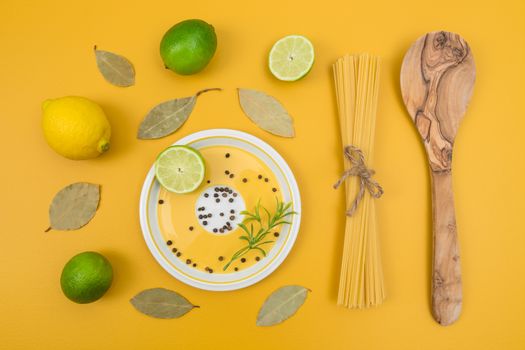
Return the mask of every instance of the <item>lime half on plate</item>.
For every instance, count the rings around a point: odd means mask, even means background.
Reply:
[[[289,35],[277,41],[273,46],[269,54],[269,68],[273,75],[280,80],[285,81],[295,81],[305,76],[310,70],[314,62],[314,49],[312,44],[306,37],[298,35]]]
[[[162,152],[157,158],[155,165],[155,171],[156,177],[160,184],[168,190],[177,193],[188,193],[193,191],[199,187],[203,180],[205,175],[205,166],[204,159],[198,151],[188,146],[171,146]]]

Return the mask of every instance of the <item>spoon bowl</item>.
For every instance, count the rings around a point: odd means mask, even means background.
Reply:
[[[428,33],[418,39],[405,54],[401,69],[401,90],[405,105],[421,137],[426,150],[432,182],[433,226],[432,305],[433,318],[442,325],[449,325],[456,321],[460,315],[462,303],[462,285],[451,173],[453,148],[459,125],[465,113],[472,94],[475,80],[475,66],[471,50],[467,42],[460,35],[450,32],[441,31]]]

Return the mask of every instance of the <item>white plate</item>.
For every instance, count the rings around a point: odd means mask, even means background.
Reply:
[[[166,245],[159,227],[156,207],[159,197],[160,184],[155,179],[154,165],[150,168],[142,189],[140,201],[140,220],[144,238],[151,253],[161,266],[169,273],[182,282],[201,289],[217,291],[235,290],[249,286],[263,279],[273,272],[284,260],[290,251],[295,241],[299,230],[301,218],[301,202],[299,190],[293,173],[285,161],[274,148],[255,136],[239,131],[227,129],[210,129],[191,134],[177,141],[173,145],[188,145],[197,149],[209,146],[226,146],[235,147],[253,154],[269,167],[274,174],[282,190],[284,202],[292,202],[292,209],[299,214],[291,216],[291,225],[282,225],[281,234],[265,259],[243,270],[226,274],[211,274],[191,268],[175,257]]]

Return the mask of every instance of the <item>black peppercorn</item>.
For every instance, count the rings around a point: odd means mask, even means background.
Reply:
[[[237,271],[239,270],[238,267],[235,267],[234,270]]]
[[[258,179],[262,179],[262,175],[258,175]]]
[[[233,210],[232,208],[230,211],[231,214],[234,214],[235,212],[234,208]]]
[[[274,236],[277,237],[279,237],[279,233],[278,232],[274,232]]]
[[[241,262],[244,263],[246,262],[246,259],[245,258],[241,258]]]
[[[227,158],[231,157],[230,156],[230,153],[226,153],[225,156]]]
[[[226,175],[229,175],[230,173],[227,169],[225,172]]]
[[[260,261],[260,257],[258,255],[255,259],[256,261]]]
[[[202,223],[205,227],[208,223],[205,219]]]
[[[267,178],[265,178],[264,181],[267,182],[270,180]]]
[[[172,245],[173,242],[170,240],[169,240],[165,243],[169,246]]]
[[[229,177],[230,178],[234,178],[234,174],[230,174]]]
[[[164,202],[164,200],[160,199],[159,199],[158,203],[161,204],[165,203]]]
[[[209,196],[208,192],[207,194],[206,192],[204,195],[205,198],[208,198]]]
[[[233,201],[233,198],[230,198],[228,201],[231,203],[233,203],[234,199]]]
[[[224,259],[224,257],[223,256],[219,256],[218,259],[219,261],[223,261]]]
[[[175,253],[179,250],[176,248],[172,248],[172,252]]]
[[[189,229],[191,231],[193,231],[194,227],[192,226],[190,226]]]
[[[277,189],[276,188],[272,188],[273,193],[274,192],[277,192]]]
[[[218,199],[217,197],[216,202],[219,203],[220,201],[219,197]]]
[[[243,178],[242,180],[244,184],[245,183],[248,181],[247,178]]]
[[[191,264],[191,260],[189,259],[187,259],[186,262],[186,264],[189,264],[187,265]]]
[[[179,252],[175,255],[178,257],[179,257],[183,254],[180,252]]]
[[[235,216],[231,215],[233,216],[230,216],[230,220],[233,220],[231,221],[235,220]]]

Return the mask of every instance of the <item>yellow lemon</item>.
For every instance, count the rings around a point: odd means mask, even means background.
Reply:
[[[50,99],[43,102],[42,107],[43,111],[42,128],[47,142],[51,148],[64,157],[75,160],[95,158],[109,149],[110,143],[111,128],[108,120],[104,112],[100,106],[87,98],[74,96],[68,96],[55,99]]]

